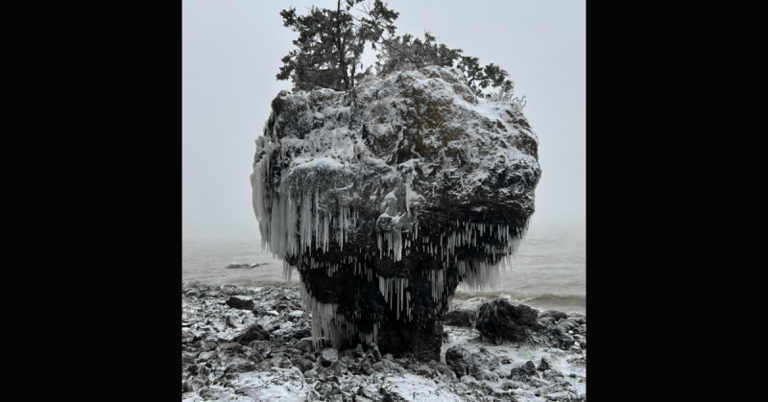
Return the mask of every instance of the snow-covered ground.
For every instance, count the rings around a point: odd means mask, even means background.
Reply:
[[[586,401],[586,316],[579,314],[566,315],[540,311],[538,324],[541,330],[564,334],[574,341],[566,351],[551,345],[532,342],[523,345],[511,343],[497,345],[484,341],[476,328],[446,325],[440,361],[422,362],[406,357],[381,356],[376,346],[370,345],[339,351],[328,347],[315,349],[310,334],[310,317],[301,310],[299,289],[275,287],[253,288],[204,284],[196,281],[182,284],[182,400],[187,401],[538,401]],[[479,297],[454,304],[450,309],[473,313],[483,301]],[[467,351],[467,360],[446,359],[446,351],[461,348]],[[479,374],[457,376],[456,371],[462,364]]]

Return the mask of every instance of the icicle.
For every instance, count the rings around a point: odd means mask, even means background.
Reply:
[[[294,268],[294,267],[289,264],[285,261],[283,261],[283,277],[286,282],[286,285],[289,285],[291,280],[292,272]]]

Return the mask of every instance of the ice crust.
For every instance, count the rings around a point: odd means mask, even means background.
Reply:
[[[446,292],[446,270],[455,268],[464,284],[473,289],[489,289],[499,282],[500,269],[506,269],[525,234],[533,207],[533,191],[542,173],[537,160],[537,138],[519,109],[475,97],[454,69],[432,66],[418,70],[398,72],[383,79],[373,79],[346,93],[323,89],[310,92],[280,93],[273,103],[273,112],[264,128],[264,135],[256,139],[256,153],[251,176],[254,212],[259,224],[263,248],[286,262],[285,275],[290,279],[292,261],[297,269],[322,270],[331,278],[341,269],[349,269],[369,282],[378,281],[381,294],[400,319],[411,320],[410,296],[408,278],[382,276],[374,269],[377,258],[400,262],[414,250],[437,258],[443,268],[429,271],[434,302],[449,303],[453,292]],[[312,313],[315,341],[323,334],[334,342],[357,337],[361,340],[376,341],[376,325],[371,333],[359,333],[352,319],[338,313],[338,304],[315,301],[309,284],[301,284],[306,310]],[[445,209],[445,205],[466,210],[458,219],[433,227],[431,211]],[[494,215],[500,206],[519,212],[514,223]],[[458,248],[480,250],[483,258],[461,259]],[[334,261],[322,257],[331,251],[332,245],[348,254]]]

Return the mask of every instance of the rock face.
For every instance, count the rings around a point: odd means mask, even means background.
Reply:
[[[312,336],[316,343],[321,337],[336,345],[376,342],[382,354],[411,354],[423,360],[439,358],[443,316],[460,281],[478,289],[497,281],[500,264],[516,251],[534,211],[534,191],[541,174],[537,153],[538,141],[519,108],[476,98],[455,70],[432,66],[418,70],[395,73],[383,79],[372,78],[350,91],[281,92],[272,102],[272,111],[261,137],[257,138],[252,176],[253,204],[263,244],[285,263],[286,274],[298,269],[305,311],[312,313]]]

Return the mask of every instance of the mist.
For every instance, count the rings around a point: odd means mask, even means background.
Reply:
[[[334,8],[334,1],[257,2],[246,0],[183,0],[182,5],[182,239],[230,239],[250,242],[259,240],[258,225],[252,209],[249,176],[252,171],[255,139],[260,136],[270,112],[270,103],[280,90],[290,90],[291,82],[276,80],[281,58],[294,48],[292,41],[298,35],[284,27],[279,12],[293,5],[300,14],[313,4],[319,7]],[[536,194],[536,209],[530,229],[532,233],[552,229],[583,232],[586,224],[586,7],[585,1],[476,1],[471,3],[448,0],[412,2],[389,0],[389,7],[401,13],[396,22],[397,34],[409,33],[421,39],[427,30],[448,47],[463,49],[465,55],[478,57],[481,64],[494,63],[507,70],[516,85],[515,94],[528,100],[524,112],[539,139],[539,159],[543,172]],[[376,60],[371,50],[367,50],[362,62],[366,68]]]

